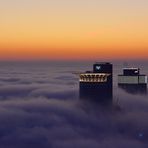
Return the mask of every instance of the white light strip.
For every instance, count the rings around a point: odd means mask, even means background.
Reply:
[[[147,85],[148,81],[148,77],[146,75],[145,77],[145,82]]]

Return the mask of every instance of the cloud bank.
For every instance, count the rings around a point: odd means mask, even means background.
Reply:
[[[68,72],[79,68],[68,66],[65,68],[57,67],[53,70],[53,65],[40,66],[34,65],[29,65],[22,67],[22,65],[9,65],[5,65],[1,65],[0,80],[1,87],[0,88],[0,147],[3,148],[73,148],[119,148],[148,148],[148,122],[147,118],[148,114],[148,103],[147,96],[135,95],[129,94],[120,89],[115,86],[116,91],[114,93],[114,103],[119,98],[119,104],[121,107],[121,111],[109,110],[96,104],[89,104],[86,102],[81,102],[78,97],[78,81],[76,76]],[[39,70],[41,66],[42,70]]]

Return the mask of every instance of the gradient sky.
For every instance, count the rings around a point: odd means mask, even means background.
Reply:
[[[123,58],[134,59],[139,58],[148,59],[148,0],[0,0],[0,59],[72,59],[118,59]]]

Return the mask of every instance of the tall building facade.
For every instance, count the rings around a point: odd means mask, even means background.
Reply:
[[[124,68],[123,70],[123,74],[119,75],[118,76],[118,86],[126,91],[126,92],[134,94],[140,93],[141,94],[146,94],[147,92],[147,83],[148,79],[146,75],[140,74],[140,69],[138,68]]]
[[[93,66],[93,71],[86,71],[85,73],[81,73],[80,76],[80,81],[79,79],[80,87],[80,99],[93,101],[101,103],[112,103],[113,93],[113,67],[111,63],[104,63],[100,62],[102,63],[95,63]]]

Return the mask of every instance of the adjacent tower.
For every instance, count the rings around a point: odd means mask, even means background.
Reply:
[[[118,86],[123,89],[129,93],[136,94],[138,93],[143,94],[147,94],[147,83],[148,79],[146,75],[142,74],[140,74],[140,69],[138,68],[124,68],[123,70],[123,74],[119,75],[118,76]]]
[[[102,103],[112,103],[113,91],[113,67],[111,63],[99,62],[98,62],[93,65],[93,71],[86,71],[85,73],[81,73],[80,76],[80,99],[88,100],[97,102]]]

